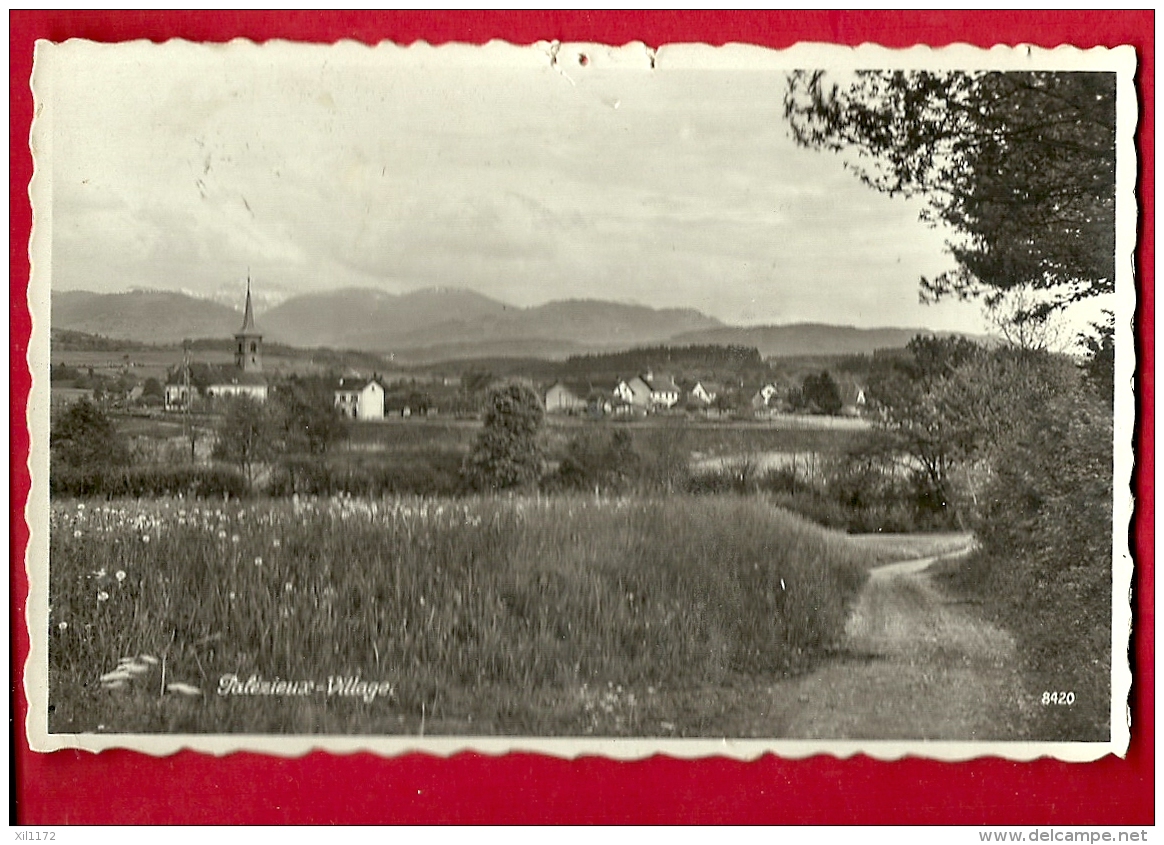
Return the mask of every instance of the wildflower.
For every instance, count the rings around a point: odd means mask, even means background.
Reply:
[[[289,592],[293,591],[293,584],[290,582],[286,582],[284,587],[285,591],[285,592]]]
[[[131,676],[136,676],[148,673],[151,669],[151,665],[137,657],[123,657],[118,662],[117,672],[127,673]]]
[[[225,539],[227,535],[225,531],[224,530],[220,530],[217,535],[220,540]]]
[[[100,602],[106,601],[110,598],[108,592],[104,591],[99,591],[97,594],[97,601]]]
[[[106,569],[103,567],[98,570],[98,571],[94,573],[95,577],[99,579],[106,577]]]
[[[150,535],[146,534],[142,536],[142,542],[146,544],[150,543]]]
[[[65,621],[61,621],[58,625],[59,630],[63,632],[68,628],[68,623]]]
[[[273,547],[277,549],[281,547],[281,541],[279,537],[275,537],[272,542]]]
[[[125,570],[119,570],[115,573],[115,577],[118,582],[119,583],[123,582],[127,576]]]
[[[236,593],[232,591],[232,592],[229,593],[229,600],[233,602],[236,598]]]
[[[167,685],[167,691],[190,696],[198,696],[202,694],[201,690],[191,685],[179,682],[175,682]]]
[[[77,504],[77,510],[81,511],[85,510],[85,505],[82,501]]]
[[[232,544],[237,544],[240,540],[239,534],[236,534],[232,535],[231,540]]]
[[[256,556],[254,560],[254,565],[257,567],[261,567],[263,564],[263,560],[261,556]]]
[[[74,537],[78,539],[82,538],[82,531],[78,529],[74,531]]]

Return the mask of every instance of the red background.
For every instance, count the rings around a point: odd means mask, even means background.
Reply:
[[[1032,824],[1149,824],[1154,822],[1154,608],[1153,604],[1154,322],[1154,12],[553,12],[497,13],[133,12],[10,12],[10,282],[12,651],[17,823],[497,823]],[[388,760],[368,755],[335,756],[319,753],[291,760],[239,753],[221,759],[187,752],[159,759],[125,751],[30,753],[24,735],[26,704],[18,678],[29,648],[23,610],[28,587],[22,563],[29,533],[22,516],[29,485],[25,415],[30,379],[25,359],[30,329],[26,298],[31,211],[26,191],[33,168],[26,141],[33,107],[29,83],[35,39],[59,41],[73,37],[105,41],[181,38],[206,41],[286,39],[327,42],[339,39],[481,43],[495,37],[523,44],[539,40],[668,43],[741,41],[782,48],[798,41],[877,42],[890,47],[957,42],[1094,46],[1134,45],[1138,54],[1141,239],[1139,246],[1140,420],[1137,477],[1134,671],[1132,744],[1128,757],[1073,765],[1049,760],[1021,763],[990,759],[954,764],[911,759],[886,764],[865,758],[788,761],[769,756],[749,764],[714,758],[691,762],[658,757],[639,762],[617,763],[595,758],[565,761],[525,754],[491,757],[465,753],[447,761],[418,754]]]

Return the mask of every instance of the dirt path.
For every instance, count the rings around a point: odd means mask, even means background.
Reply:
[[[1009,634],[973,616],[934,584],[925,570],[939,558],[931,557],[874,568],[848,622],[844,645],[836,659],[812,674],[773,689],[775,705],[768,715],[782,722],[779,736],[790,738],[1000,740],[1020,738],[1024,697],[1016,670],[1015,645]]]

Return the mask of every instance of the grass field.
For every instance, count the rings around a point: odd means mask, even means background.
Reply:
[[[570,438],[590,432],[608,433],[617,430],[629,431],[636,449],[649,452],[661,439],[672,441],[676,446],[701,457],[729,456],[778,452],[835,454],[843,452],[863,437],[866,431],[859,428],[813,428],[806,425],[788,425],[777,422],[727,422],[705,423],[689,420],[663,417],[633,422],[590,421],[574,418],[549,418],[540,435],[543,448],[550,457],[562,454]],[[436,418],[355,424],[342,448],[390,452],[399,451],[470,449],[480,429],[478,421]]]
[[[840,637],[849,603],[864,582],[868,548],[771,508],[755,497],[607,498],[564,496],[453,500],[353,499],[262,501],[228,507],[202,502],[53,502],[51,516],[50,725],[53,732],[126,731],[542,734],[546,735],[722,735],[724,699],[715,692],[803,670]]]

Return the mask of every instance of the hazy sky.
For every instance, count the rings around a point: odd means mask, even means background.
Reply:
[[[253,46],[210,49],[174,44],[148,49],[77,47],[62,52],[52,76],[53,288],[113,291],[142,286],[206,293],[239,289],[249,267],[258,292],[292,293],[329,287],[370,286],[395,292],[430,286],[466,287],[517,305],[586,297],[695,308],[731,323],[802,321],[982,330],[979,307],[954,303],[923,307],[918,302],[918,278],[952,268],[940,234],[917,221],[919,205],[863,188],[835,156],[797,149],[782,117],[783,73],[705,69],[617,67],[596,56],[584,67],[570,54],[554,69],[544,51],[519,50],[485,68],[428,48],[408,60],[359,47],[283,53]]]

